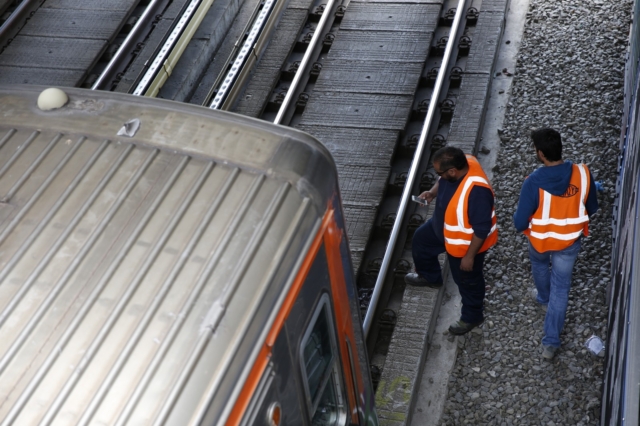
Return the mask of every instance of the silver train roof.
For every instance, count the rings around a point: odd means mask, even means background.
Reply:
[[[64,89],[70,100],[61,108],[43,112],[36,105],[42,86],[0,87],[0,418],[4,424],[28,425],[51,421],[57,424],[197,424],[203,418],[229,411],[225,402],[239,392],[239,384],[247,373],[246,361],[256,354],[253,344],[263,337],[277,308],[337,186],[335,169],[327,151],[313,138],[301,132],[252,119],[173,102],[77,89]]]

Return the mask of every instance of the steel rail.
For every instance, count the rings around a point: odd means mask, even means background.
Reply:
[[[11,30],[15,30],[14,26],[21,20],[25,21],[30,13],[38,9],[45,0],[23,0],[0,27],[0,47],[4,46],[5,42],[14,37],[17,32],[11,32]]]
[[[260,11],[255,18],[248,35],[244,41],[233,62],[230,69],[222,80],[219,88],[213,87],[209,94],[216,93],[209,106],[210,109],[228,109],[235,96],[239,92],[242,81],[246,78],[248,65],[253,65],[258,58],[261,50],[265,43],[265,36],[270,33],[274,25],[273,16],[278,14],[285,2],[281,0],[266,0]],[[232,54],[237,53],[235,48]]]
[[[12,7],[14,11],[20,4],[13,4],[16,2],[13,0],[0,0],[0,27],[4,20],[5,20],[9,18],[13,12],[13,11],[10,11]],[[5,19],[3,20],[1,18],[6,15]],[[6,13],[10,10],[9,14],[7,16]]]
[[[297,87],[300,83],[303,76],[306,72],[306,68],[307,68],[321,37],[324,32],[324,26],[327,24],[329,17],[333,10],[336,0],[330,0],[327,4],[312,38],[300,64],[295,74],[291,84],[274,120],[274,124],[281,124],[292,100],[295,95]]]
[[[140,36],[142,32],[158,11],[160,6],[167,3],[167,0],[152,0],[125,39],[111,60],[97,79],[91,88],[91,90],[98,90],[104,87],[107,80],[113,78],[114,73],[124,60],[126,55],[130,54],[132,45],[135,43]]]
[[[467,0],[459,0],[440,68],[437,77],[420,137],[403,192],[401,200],[379,272],[363,324],[364,333],[366,338],[372,326],[374,314],[382,291],[383,285],[392,257],[407,207],[412,189],[425,146],[440,95],[444,80],[457,36],[459,27]]]

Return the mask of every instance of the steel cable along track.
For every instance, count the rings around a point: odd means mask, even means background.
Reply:
[[[410,201],[410,196],[430,189],[438,178],[430,164],[431,153],[445,145],[454,110],[464,63],[470,41],[468,31],[476,22],[478,13],[469,0],[452,0],[444,3],[439,25],[436,31],[415,98],[411,117],[396,149],[386,195],[378,214],[372,239],[382,239],[385,244],[370,242],[358,279],[361,296],[361,308],[367,308],[363,326],[367,337],[367,345],[372,363],[372,378],[376,387],[379,379],[396,321],[405,286],[404,275],[410,271],[413,264],[411,249],[412,233],[433,213],[433,206],[422,207]],[[370,285],[375,278],[375,285]]]

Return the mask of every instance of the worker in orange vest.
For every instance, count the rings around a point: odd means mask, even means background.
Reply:
[[[475,157],[467,155],[457,147],[443,147],[433,155],[433,166],[439,178],[435,185],[428,191],[424,192],[418,196],[428,202],[437,199],[433,217],[415,231],[412,242],[412,252],[416,272],[405,275],[405,282],[410,285],[437,288],[442,287],[443,283],[438,255],[446,251],[451,274],[460,291],[462,301],[461,318],[449,327],[449,331],[453,334],[463,335],[484,322],[483,307],[485,292],[485,282],[483,272],[484,260],[487,250],[497,242],[497,222],[494,207],[494,194],[486,175]]]
[[[542,341],[542,357],[551,360],[560,346],[560,334],[564,325],[572,276],[573,267],[581,246],[581,237],[588,234],[588,225],[590,218],[598,209],[595,184],[592,176],[586,165],[573,163],[562,159],[562,147],[561,136],[556,130],[549,128],[542,128],[531,132],[537,158],[544,166],[534,171],[523,183],[517,208],[514,217],[514,223],[517,230],[524,233],[529,238],[529,255],[534,283],[536,288],[532,293],[540,307],[545,311],[544,334]]]

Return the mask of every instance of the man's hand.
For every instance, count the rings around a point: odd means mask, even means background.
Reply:
[[[430,191],[426,191],[420,194],[418,197],[424,199],[429,203],[434,199],[435,199],[437,192],[434,194],[431,189]]]
[[[461,260],[460,269],[468,272],[473,270],[474,261],[475,257],[482,245],[485,239],[482,239],[473,234],[472,239],[468,248],[467,252]]]
[[[439,183],[439,177],[431,189],[420,194],[418,197],[424,199],[429,203],[435,199],[438,193]]]
[[[466,255],[461,259],[460,268],[461,270],[469,272],[473,270],[474,260],[474,256],[470,256]]]

